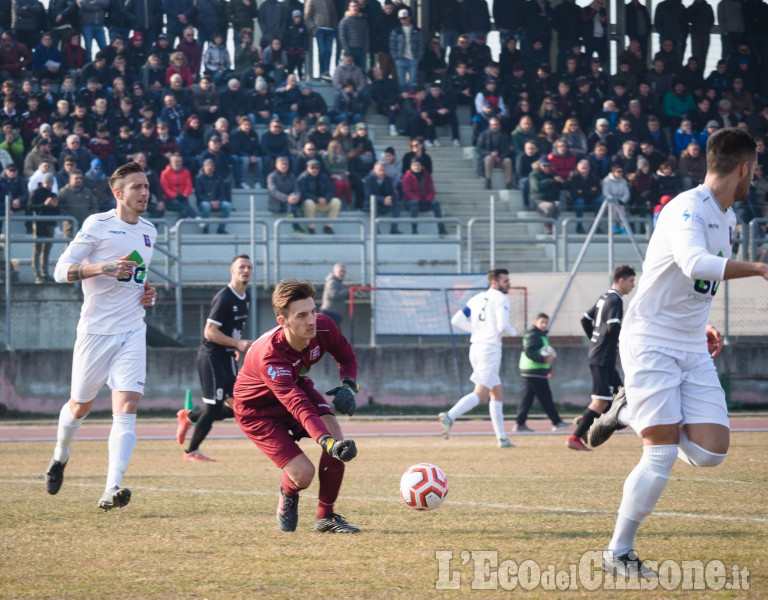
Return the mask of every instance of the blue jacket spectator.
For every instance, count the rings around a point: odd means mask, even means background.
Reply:
[[[227,193],[224,181],[217,173],[213,159],[208,158],[203,161],[203,168],[195,179],[195,191],[198,207],[204,220],[210,218],[212,210],[221,210],[221,218],[226,219],[230,216],[231,204],[227,199]],[[217,233],[226,234],[227,230],[224,222],[218,225]],[[208,224],[203,224],[200,231],[205,234],[209,233]]]

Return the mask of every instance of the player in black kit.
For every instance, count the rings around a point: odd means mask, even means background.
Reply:
[[[568,437],[566,444],[568,448],[579,451],[591,451],[585,444],[585,436],[594,420],[607,410],[611,403],[614,395],[622,384],[621,378],[616,368],[616,361],[623,309],[622,296],[628,294],[635,286],[635,271],[630,265],[621,265],[614,270],[612,288],[601,295],[593,307],[585,313],[581,320],[582,327],[590,339],[589,362],[593,380],[591,402],[585,411],[577,420],[577,427],[573,434]]]
[[[212,302],[211,309],[204,328],[204,339],[198,352],[197,365],[203,393],[203,408],[178,411],[177,442],[183,446],[187,431],[192,424],[196,424],[189,447],[184,451],[183,457],[185,462],[215,462],[199,452],[199,447],[211,429],[214,421],[233,417],[232,403],[233,389],[237,373],[237,363],[240,353],[246,353],[253,340],[241,339],[244,326],[249,312],[250,294],[247,288],[253,272],[253,264],[246,254],[235,256],[230,267],[231,279],[229,285],[216,294]]]

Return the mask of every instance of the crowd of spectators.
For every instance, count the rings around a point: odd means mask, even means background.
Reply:
[[[662,0],[651,17],[637,0],[625,5],[628,46],[616,59],[616,72],[609,70],[609,24],[602,0],[583,7],[566,0],[552,8],[548,0],[495,0],[490,9],[487,0],[428,0],[430,21],[420,26],[410,7],[399,0],[50,0],[47,10],[39,0],[13,0],[0,6],[1,202],[9,195],[14,213],[72,215],[79,223],[91,212],[112,207],[106,174],[130,159],[145,164],[152,192],[150,219],[172,212],[180,218],[229,218],[233,189],[268,188],[270,211],[295,217],[335,217],[344,209],[369,210],[372,196],[381,214],[418,216],[423,211],[442,217],[434,186],[432,159],[425,149],[441,145],[439,134],[445,125],[452,144],[460,146],[460,125],[471,125],[480,176],[491,189],[494,169],[501,169],[507,189],[521,188],[526,206],[552,218],[569,209],[581,217],[609,198],[616,213],[650,218],[670,196],[704,181],[706,139],[720,127],[743,127],[759,140],[760,165],[746,216],[764,216],[767,162],[764,141],[768,126],[768,6],[761,0],[721,0],[716,8],[722,36],[722,55],[712,73],[705,73],[715,9],[705,0],[697,0],[686,9],[679,0]],[[392,147],[377,157],[365,123],[370,110],[387,117],[390,136],[408,136],[410,151],[400,158]],[[48,279],[45,248],[40,246],[34,266],[39,281]],[[313,89],[312,78],[332,83],[333,103]],[[317,42],[318,73],[305,72],[312,42]],[[492,27],[498,30],[502,49],[496,56],[486,41]],[[660,36],[660,50],[649,57],[652,25]],[[315,233],[315,227],[295,225],[295,232]],[[683,64],[689,39],[692,54]]]

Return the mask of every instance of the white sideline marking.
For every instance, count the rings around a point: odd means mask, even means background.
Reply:
[[[571,514],[616,515],[616,510],[596,510],[551,506],[543,506],[477,502],[469,501],[453,501],[447,500],[446,504],[457,506],[470,507],[491,508],[515,511],[525,511],[548,512]],[[258,490],[240,491],[194,488],[166,488],[150,486],[131,486],[130,489],[178,495],[180,492],[198,494],[220,494],[248,496],[273,496],[277,497],[277,493]],[[733,522],[768,524],[768,518],[674,512],[670,511],[653,512],[654,516],[662,517]],[[358,497],[345,495],[343,500],[351,500],[361,502],[368,502],[401,503],[399,498]],[[35,479],[11,479],[1,478],[0,483],[6,484],[18,483],[40,486],[43,478]],[[67,486],[102,489],[102,484],[78,483],[67,483]],[[302,493],[305,498],[317,499],[317,496]]]

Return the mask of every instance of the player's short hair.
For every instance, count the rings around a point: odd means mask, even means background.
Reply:
[[[272,295],[272,304],[273,310],[276,316],[286,316],[287,314],[289,305],[295,301],[302,300],[315,297],[316,291],[314,286],[309,280],[298,280],[294,278],[287,278],[278,283]]]
[[[628,278],[636,275],[634,268],[629,265],[624,264],[619,266],[614,269],[613,276],[613,282],[618,283],[620,279],[628,279]]]
[[[722,128],[708,138],[706,150],[707,172],[720,175],[727,175],[731,173],[744,161],[754,162],[756,155],[756,142],[752,136],[738,128]]]
[[[129,162],[117,168],[109,179],[109,185],[110,189],[117,188],[121,190],[123,189],[124,181],[127,176],[133,173],[145,173],[144,168],[136,162]]]
[[[536,315],[535,320],[544,319],[550,320],[549,319],[551,318],[545,313],[541,312]]]
[[[231,262],[231,265],[235,263],[237,260],[242,259],[250,261],[251,260],[248,254],[243,253],[234,257]]]
[[[507,269],[499,268],[497,269],[493,269],[488,271],[487,275],[489,283],[494,281],[498,281],[501,275],[509,275],[509,271]]]

